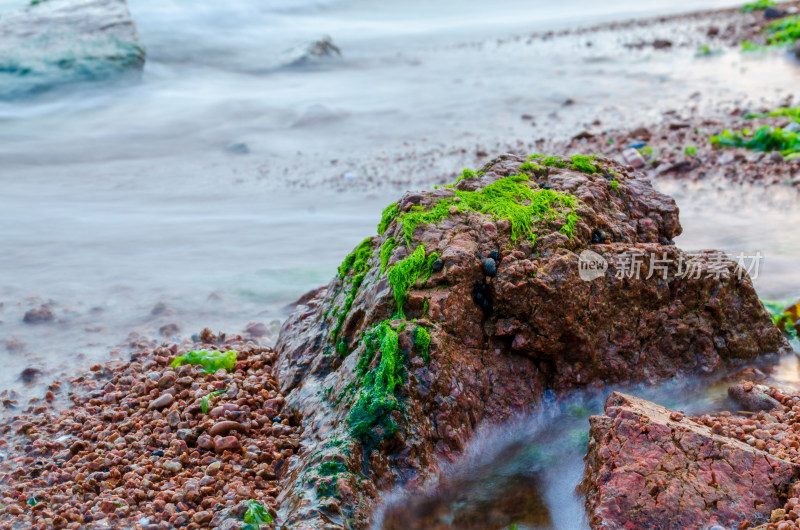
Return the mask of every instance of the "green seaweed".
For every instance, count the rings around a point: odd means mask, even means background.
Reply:
[[[381,247],[380,252],[380,274],[383,275],[386,270],[387,265],[393,251],[398,245],[394,238],[390,237],[385,241]]]
[[[687,146],[684,151],[684,154],[695,157],[697,155],[697,151],[696,147],[692,146]]]
[[[403,355],[400,350],[398,333],[391,327],[388,321],[383,321],[364,334],[364,352],[358,362],[357,373],[362,380],[362,385],[356,401],[350,411],[347,418],[351,434],[365,445],[374,446],[383,439],[397,432],[398,427],[395,421],[391,418],[390,413],[398,408],[399,404],[394,392],[396,387],[402,382]],[[372,369],[368,368],[378,350],[382,353],[379,364]]]
[[[208,414],[209,403],[209,399],[227,392],[227,388],[225,389],[219,390],[211,392],[205,395],[201,399],[201,409],[204,414]]]
[[[398,216],[399,212],[399,205],[396,203],[390,203],[382,212],[381,220],[378,225],[377,230],[378,234],[381,235],[385,232],[391,222]]]
[[[233,372],[237,357],[236,351],[226,351],[228,352],[199,350],[200,351],[191,351],[178,357],[172,361],[171,365],[172,369],[185,364],[192,365],[201,365],[206,373],[214,373],[220,369],[224,369],[229,372]]]
[[[748,114],[744,117],[747,119],[752,119],[772,117],[787,117],[794,121],[800,122],[800,107],[781,107],[775,110],[765,113],[758,113]]]
[[[572,156],[572,169],[590,175],[598,173],[600,170],[600,166],[595,165],[595,156],[577,155]]]
[[[365,238],[352,253],[348,255],[338,269],[339,276],[347,285],[346,276],[352,272],[349,282],[349,288],[346,292],[345,300],[343,308],[334,307],[337,321],[330,335],[336,350],[340,355],[347,356],[348,352],[346,340],[337,340],[357,294],[369,268],[368,261],[372,254],[372,238]]]
[[[394,299],[397,305],[396,318],[405,318],[404,313],[404,306],[408,292],[420,279],[425,280],[429,278],[432,273],[432,265],[438,258],[438,254],[432,252],[426,259],[426,251],[424,245],[418,245],[415,249],[409,256],[395,264],[388,269],[387,276],[390,285],[392,286]]]
[[[368,237],[361,242],[344,260],[338,268],[339,277],[344,278],[352,269],[356,275],[357,274],[364,272],[368,269],[367,263],[372,251],[372,243],[371,238]]]
[[[763,10],[769,7],[775,6],[777,4],[771,0],[757,0],[756,2],[750,3],[745,4],[741,9],[742,13],[749,13],[758,10]]]
[[[793,338],[797,338],[797,332],[796,323],[791,313],[786,310],[786,305],[781,303],[762,300],[762,302],[770,314],[776,327],[777,327],[788,335]]]
[[[511,223],[512,241],[515,245],[523,236],[535,243],[536,235],[532,227],[539,221],[550,222],[558,218],[567,219],[568,226],[562,228],[563,233],[570,235],[577,220],[577,216],[569,217],[575,208],[576,199],[567,194],[546,189],[531,189],[529,175],[512,175],[500,179],[477,191],[454,190],[455,197],[439,200],[431,208],[415,207],[402,215],[400,219],[406,244],[410,247],[415,229],[421,225],[434,224],[448,217],[452,206],[459,212],[473,211],[490,215],[494,219],[506,219]],[[553,156],[552,164],[561,164]],[[568,209],[568,214],[556,209]]]
[[[754,132],[747,129],[740,132],[736,131],[726,130],[719,134],[710,138],[710,142],[715,146],[734,147],[742,147],[757,151],[779,151],[782,155],[787,156],[800,152],[800,134],[777,127],[775,128],[766,125],[761,127]]]
[[[770,34],[767,38],[767,44],[774,46],[787,45],[794,44],[800,37],[800,15],[795,15],[772,22],[763,31]]]
[[[430,351],[431,337],[427,328],[417,325],[414,331],[414,347],[420,354],[426,363],[430,361]]]
[[[255,500],[251,499],[247,501],[247,509],[244,514],[243,519],[245,524],[242,528],[242,530],[260,530],[262,526],[270,524],[273,519],[265,507],[260,503]]]
[[[332,476],[341,473],[347,472],[347,468],[344,462],[338,461],[333,460],[321,463],[319,467],[319,474],[323,476]]]
[[[472,170],[468,169],[469,168],[464,168],[461,175],[454,181],[452,185],[446,187],[452,187],[462,180],[475,178],[478,174]]]

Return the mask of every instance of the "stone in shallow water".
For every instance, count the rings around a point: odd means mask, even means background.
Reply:
[[[0,99],[19,97],[69,83],[110,79],[126,72],[140,72],[144,63],[145,49],[139,44],[135,26],[124,0],[47,0],[0,17]]]

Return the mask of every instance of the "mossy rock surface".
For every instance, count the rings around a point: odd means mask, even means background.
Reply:
[[[287,475],[281,515],[287,528],[299,528],[322,513],[329,524],[333,516],[346,528],[366,528],[378,500],[378,492],[411,480],[422,482],[438,469],[436,463],[462,451],[481,421],[498,421],[538,405],[547,389],[559,395],[584,386],[627,381],[654,381],[679,375],[711,370],[785,348],[786,342],[759,301],[748,277],[737,275],[734,263],[711,254],[694,257],[701,277],[682,278],[677,265],[688,256],[672,243],[681,231],[675,202],[617,163],[598,157],[503,156],[474,171],[465,171],[452,187],[408,193],[385,209],[375,235],[360,243],[328,286],[303,301],[284,325],[276,348],[280,357],[276,367],[289,406],[302,418],[308,449]],[[346,462],[347,473],[338,473],[334,489],[330,476],[320,475],[324,494],[302,483],[301,474],[334,457]],[[609,264],[602,277],[586,282],[579,275],[579,255],[592,250]],[[638,278],[625,274],[622,257],[636,253],[643,273]],[[648,274],[654,258],[672,264],[659,274]],[[341,441],[339,447],[319,449],[332,436]],[[718,278],[705,275],[714,268],[722,271]]]

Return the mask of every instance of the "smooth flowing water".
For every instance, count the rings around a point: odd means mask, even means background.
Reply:
[[[161,338],[160,329],[174,323],[185,338],[206,327],[238,333],[251,321],[264,322],[273,334],[292,299],[329,280],[343,256],[375,228],[381,209],[405,189],[449,180],[464,166],[474,167],[511,144],[524,148],[536,139],[571,137],[597,118],[605,126],[653,123],[668,109],[696,108],[711,112],[724,102],[773,103],[800,84],[800,68],[778,54],[751,59],[734,52],[699,61],[689,49],[666,53],[627,50],[622,44],[641,35],[606,32],[546,40],[527,39],[531,33],[634,17],[737,5],[740,1],[594,1],[384,2],[321,0],[211,1],[130,0],[129,5],[148,55],[142,82],[78,85],[34,97],[0,103],[0,350],[4,363],[0,387],[40,396],[42,387],[22,384],[18,375],[29,365],[45,370],[43,381],[109,358],[109,350],[137,336]],[[800,256],[795,199],[782,191],[724,190],[664,182],[656,184],[678,199],[685,234],[677,241],[682,247],[762,252],[766,257],[756,285],[762,296],[782,300],[800,296],[800,281],[791,266]],[[566,452],[547,457],[560,464],[538,468],[548,486],[542,490],[554,528],[578,528],[583,524],[580,503],[572,493],[581,471],[579,443],[587,425],[585,413],[600,411],[599,396],[578,396],[573,412],[552,412],[507,429],[517,441],[521,427],[533,443]],[[329,34],[342,54],[297,67],[286,50]],[[45,305],[54,312],[54,323],[24,324],[25,312]],[[798,383],[796,360],[787,357],[773,376],[779,381]],[[711,407],[706,390],[687,393],[684,409]],[[0,0],[0,13],[24,6],[26,0]]]

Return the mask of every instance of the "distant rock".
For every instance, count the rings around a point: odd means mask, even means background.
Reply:
[[[45,0],[0,17],[0,99],[19,97],[69,83],[110,79],[126,72],[140,72],[144,64],[145,50],[139,43],[134,23],[124,0]]]
[[[285,66],[299,66],[312,64],[334,57],[341,57],[341,52],[338,46],[334,44],[333,39],[329,36],[325,36],[317,40],[300,44],[284,52],[281,58],[281,64]]]
[[[250,152],[249,148],[246,143],[237,142],[239,143],[234,143],[230,144],[224,148],[225,153],[234,154],[242,155],[247,154]]]
[[[26,312],[23,317],[23,322],[30,324],[40,324],[53,322],[55,319],[54,313],[49,305],[45,304],[36,309],[32,309]]]

